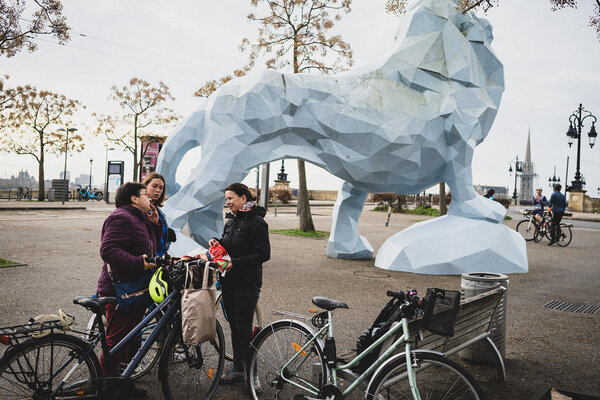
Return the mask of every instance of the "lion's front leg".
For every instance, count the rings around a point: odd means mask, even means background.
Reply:
[[[332,258],[351,259],[370,259],[373,255],[373,248],[365,237],[359,235],[358,230],[358,220],[361,214],[368,193],[357,189],[349,183],[344,183],[338,193],[338,197],[333,210],[331,233],[328,241],[327,250],[327,256]]]

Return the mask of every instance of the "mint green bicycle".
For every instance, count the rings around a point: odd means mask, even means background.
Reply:
[[[305,318],[296,314],[284,312],[273,312],[293,318],[278,320],[265,327],[252,342],[249,368],[248,387],[252,399],[285,399],[302,400],[321,399],[338,400],[350,398],[352,392],[371,399],[405,399],[416,400],[485,399],[483,393],[475,379],[460,365],[437,352],[411,348],[412,334],[409,330],[408,319],[423,313],[423,327],[433,332],[452,336],[460,299],[460,292],[429,289],[425,301],[420,300],[415,290],[405,293],[388,291],[387,295],[396,299],[398,304],[394,322],[388,330],[353,359],[349,361],[338,359],[336,352],[332,314],[334,309],[349,308],[346,303],[321,297],[312,298],[313,304],[325,310],[312,318],[312,324],[316,330],[300,320]],[[348,385],[342,389],[340,380],[344,380]],[[360,360],[370,359],[366,366]],[[403,345],[404,352],[398,353]]]

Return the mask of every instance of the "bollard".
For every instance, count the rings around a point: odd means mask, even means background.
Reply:
[[[509,281],[507,276],[503,274],[480,272],[462,274],[461,285],[462,299],[467,299],[502,286],[508,288]],[[504,293],[499,300],[490,325],[491,336],[490,337],[498,349],[503,359],[505,358],[506,330],[506,298],[507,292]],[[472,361],[485,362],[494,362],[494,358],[487,349],[482,341],[466,348],[460,352],[461,356]]]
[[[392,207],[390,206],[389,205],[388,210],[385,226],[388,227],[392,211]]]

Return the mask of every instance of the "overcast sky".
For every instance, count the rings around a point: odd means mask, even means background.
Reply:
[[[0,73],[10,75],[9,85],[30,84],[80,100],[88,108],[79,114],[74,127],[93,126],[91,112],[110,113],[118,109],[108,98],[110,87],[115,84],[122,86],[135,76],[156,84],[162,79],[169,87],[176,100],[173,106],[178,114],[187,115],[197,107],[198,100],[192,93],[207,80],[217,78],[242,65],[247,57],[237,49],[242,37],[254,38],[257,25],[246,21],[246,15],[252,11],[248,0],[199,1],[111,0],[96,1],[80,0],[63,0],[65,16],[72,29],[72,40],[62,47],[49,38],[38,40],[39,49],[33,53],[22,52],[13,58],[0,58]],[[574,177],[577,146],[568,147],[566,134],[569,116],[580,104],[600,118],[600,42],[588,24],[594,1],[582,0],[578,10],[568,9],[552,12],[548,0],[501,0],[487,15],[494,28],[493,49],[504,64],[506,87],[498,115],[487,139],[476,148],[473,169],[474,183],[509,187],[512,193],[515,178],[508,173],[510,160],[524,158],[528,129],[531,129],[532,160],[539,175],[538,182],[549,194],[548,177],[552,175],[554,166],[563,183],[569,156],[569,181]],[[351,11],[335,28],[353,46],[355,66],[365,64],[392,45],[399,18],[385,14],[383,0],[354,0]],[[95,184],[104,179],[105,145],[91,141],[83,153],[69,156],[68,167],[72,177],[89,172],[91,157]],[[586,179],[588,194],[597,197],[600,184],[600,143],[590,150],[587,135],[591,125],[588,119],[585,127],[581,155],[581,170]],[[10,156],[0,152],[0,177],[7,178],[24,168],[37,177],[37,164],[32,156]],[[309,189],[337,189],[339,181],[324,171],[314,167],[309,169]],[[46,158],[46,179],[57,178],[63,168],[64,156]],[[122,159],[128,162],[126,180],[131,178],[131,155],[118,151],[109,151],[108,159]],[[193,153],[184,159],[177,179],[183,179],[195,165]],[[287,163],[291,187],[297,187],[296,162]],[[270,169],[274,180],[280,163]],[[246,180],[254,181],[254,172]]]

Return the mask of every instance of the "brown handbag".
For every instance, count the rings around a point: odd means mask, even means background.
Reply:
[[[215,305],[216,295],[216,289],[214,286],[208,287],[209,275],[209,268],[205,265],[203,280],[201,289],[187,288],[188,274],[192,280],[193,270],[187,269],[185,287],[181,292],[181,302],[182,330],[183,340],[186,345],[197,345],[210,340],[216,336],[216,309]]]

